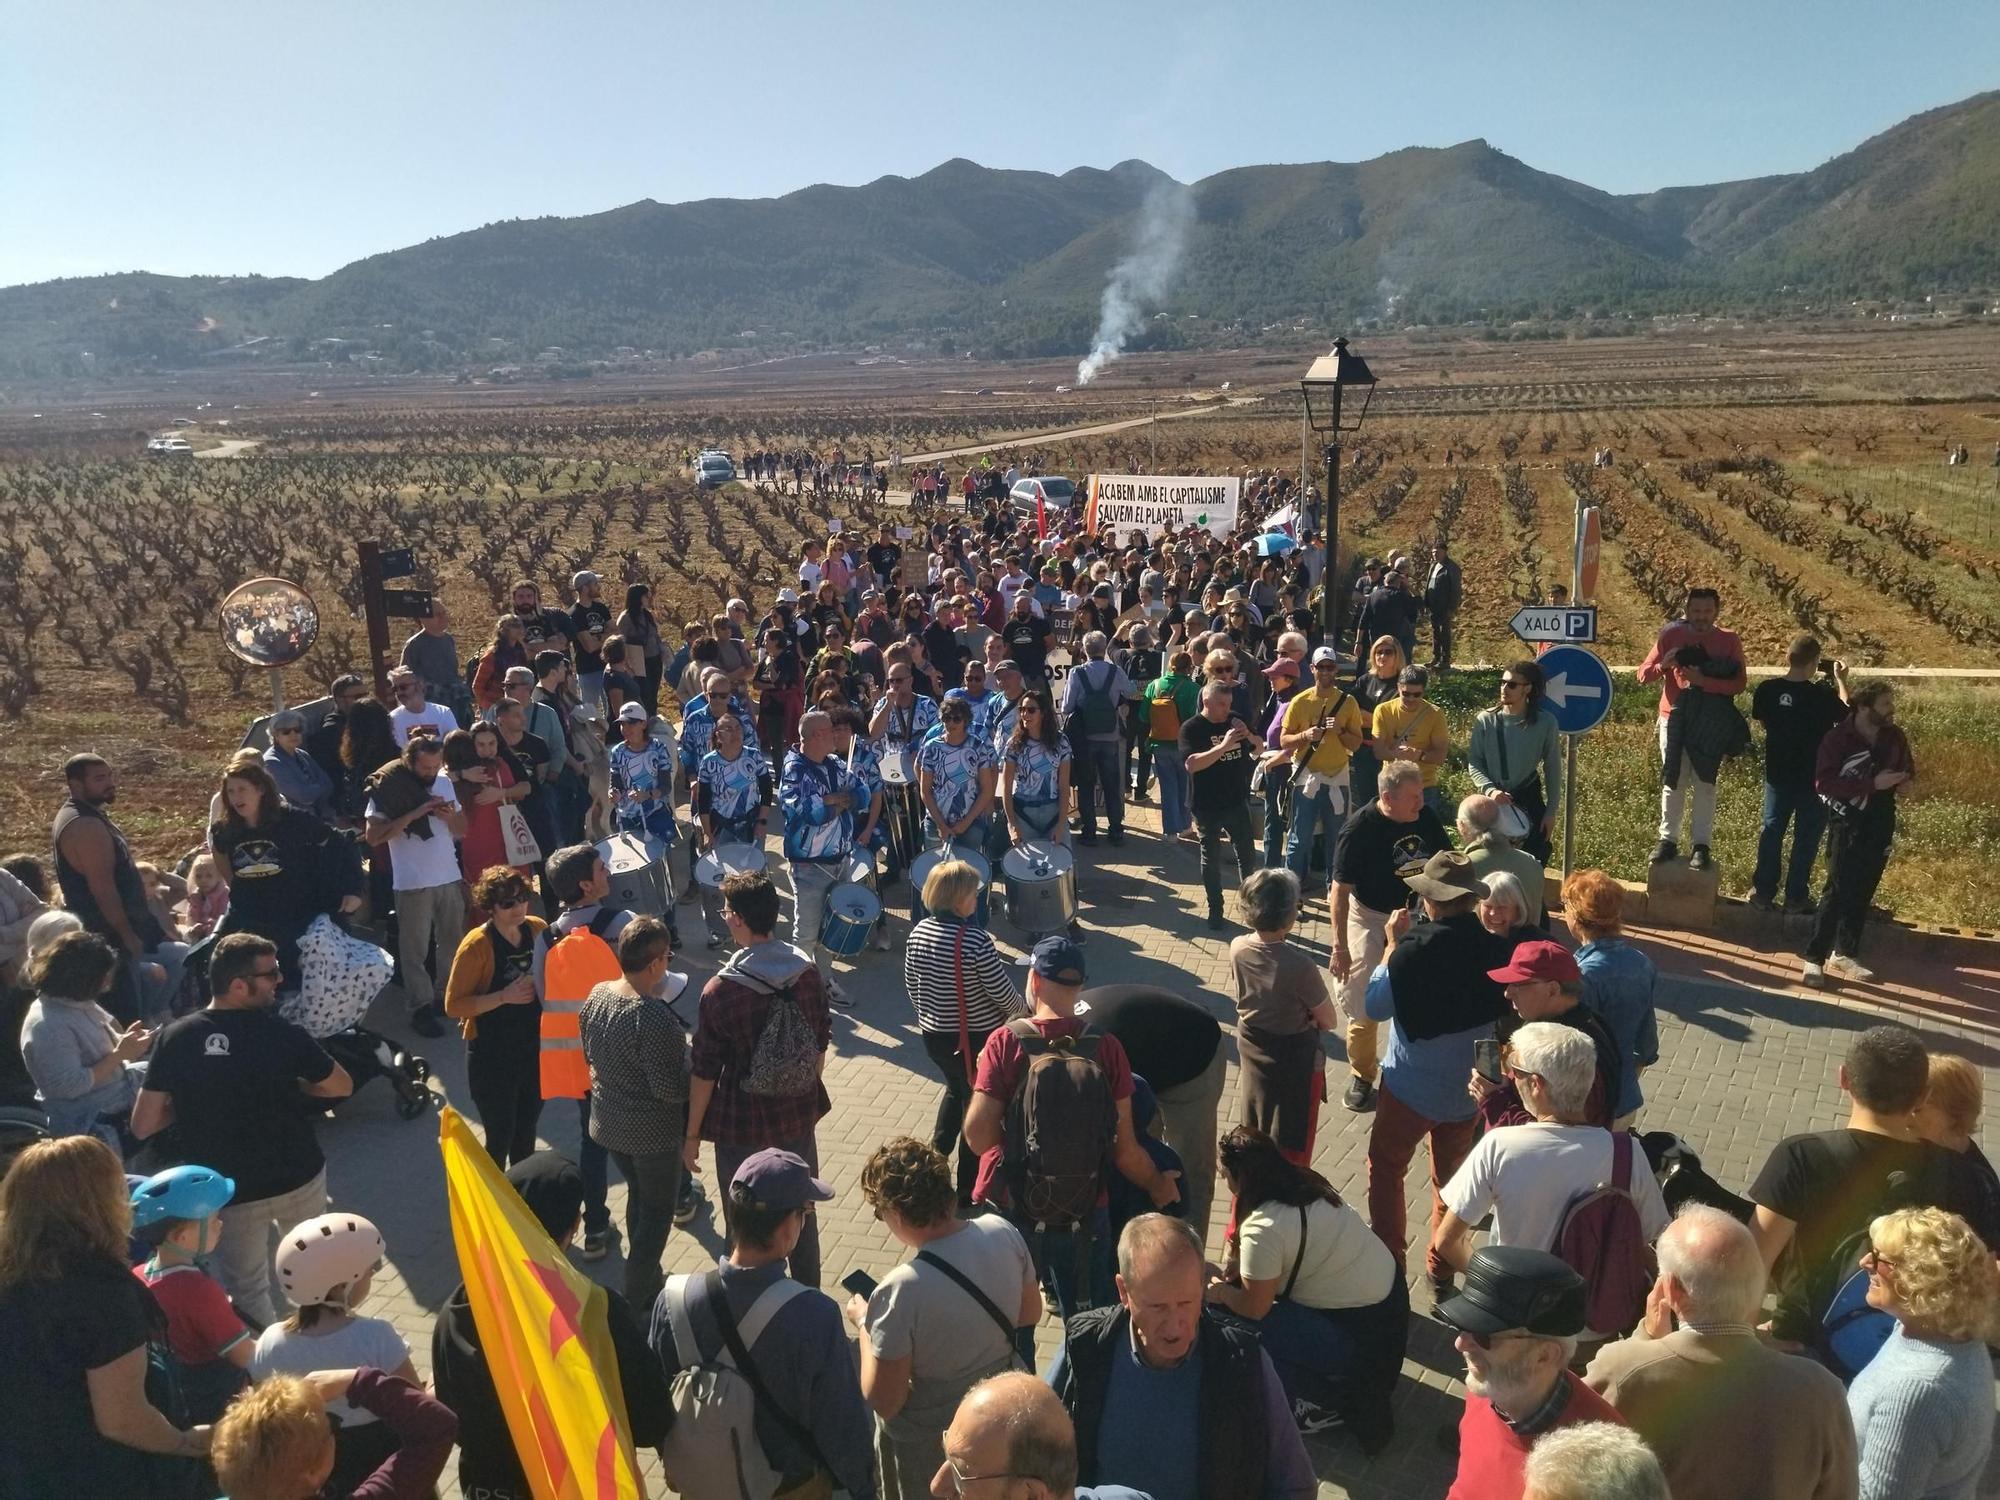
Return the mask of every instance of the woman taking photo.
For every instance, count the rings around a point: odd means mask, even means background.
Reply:
[[[657,714],[664,667],[663,647],[657,620],[651,608],[652,590],[647,584],[635,583],[628,586],[624,609],[616,619],[613,628],[622,639],[627,653],[619,664],[631,671],[631,652],[636,648],[641,656],[640,698],[650,714]]]
[[[100,1002],[116,981],[119,953],[101,937],[78,930],[61,936],[34,957],[25,975],[37,996],[28,1008],[19,1034],[22,1058],[40,1096],[52,1136],[94,1135],[122,1154],[120,1127],[136,1098],[144,1070],[132,1066],[149,1051],[154,1033],[137,1020],[121,1030]]]
[[[1855,1377],[1847,1393],[1860,1462],[1860,1500],[1910,1500],[1914,1497],[1974,1497],[1992,1445],[1994,1376],[1986,1344],[1996,1304],[1996,1270],[1991,1254],[1964,1219],[1935,1207],[1903,1210],[1874,1219],[1860,1264],[1868,1271],[1867,1305],[1892,1315],[1897,1325],[1875,1357]]]
[[[11,1496],[187,1500],[196,1493],[197,1459],[208,1450],[208,1428],[182,1429],[164,1317],[152,1293],[132,1272],[126,1258],[132,1219],[125,1176],[117,1154],[95,1137],[75,1136],[30,1145],[0,1182],[0,1348],[7,1352],[0,1380],[0,1494]]]
[[[941,1072],[944,1088],[935,1117],[932,1146],[943,1155],[957,1154],[957,1193],[960,1209],[969,1211],[979,1159],[960,1138],[964,1112],[970,1099],[978,1059],[988,1034],[1008,1021],[1026,1014],[1026,1006],[988,932],[972,922],[982,891],[982,880],[971,865],[951,858],[936,865],[923,885],[922,898],[927,914],[913,926],[905,949],[904,978],[915,1011],[924,1050]]]
[[[539,1077],[540,1013],[532,972],[533,948],[546,923],[527,912],[532,893],[528,880],[512,868],[497,866],[485,870],[472,884],[474,906],[488,913],[487,920],[468,931],[453,958],[444,996],[445,1014],[459,1021],[466,1046],[468,1091],[481,1122],[487,1152],[503,1170],[533,1154],[542,1102]]]
[[[1377,753],[1372,734],[1375,710],[1383,704],[1397,701],[1399,677],[1406,663],[1402,646],[1393,635],[1381,635],[1371,644],[1368,670],[1360,674],[1352,686],[1351,695],[1361,709],[1364,728],[1362,742],[1351,754],[1349,764],[1350,778],[1349,807],[1358,808],[1375,799],[1382,758]]]
[[[1234,1232],[1226,1239],[1224,1267],[1208,1288],[1206,1300],[1254,1325],[1295,1409],[1326,1408],[1324,1418],[1301,1417],[1302,1433],[1344,1421],[1366,1453],[1378,1453],[1394,1434],[1391,1404],[1404,1352],[1410,1310],[1402,1272],[1388,1248],[1319,1173],[1291,1161],[1262,1131],[1240,1125],[1221,1136],[1218,1159],[1234,1198]]]
[[[876,1449],[885,1500],[919,1500],[944,1465],[942,1436],[966,1391],[983,1379],[1019,1366],[1018,1345],[1030,1341],[1042,1311],[1039,1285],[1026,1243],[1018,1230],[996,1213],[967,1219],[954,1212],[950,1168],[939,1152],[908,1136],[898,1136],[876,1150],[864,1167],[861,1183],[864,1199],[895,1240],[916,1253],[886,1273],[869,1297],[850,1295],[847,1316],[860,1332],[860,1391],[878,1418]]]
[[[1550,838],[1562,796],[1560,734],[1553,716],[1540,711],[1545,686],[1540,666],[1529,658],[1509,664],[1500,675],[1500,705],[1477,714],[1468,745],[1468,770],[1475,787],[1506,807],[1514,807],[1526,822],[1526,832],[1515,839],[1521,847],[1546,865],[1550,856]]]
[[[1239,1021],[1240,1122],[1268,1134],[1291,1160],[1304,1167],[1311,1162],[1318,1115],[1325,1093],[1321,1032],[1339,1029],[1339,1020],[1320,965],[1309,953],[1288,941],[1298,916],[1300,898],[1297,877],[1282,868],[1257,870],[1243,883],[1241,895],[1245,917],[1254,930],[1231,941],[1230,956]]]
[[[1050,694],[1043,688],[1029,688],[1020,697],[1015,728],[1005,750],[1000,777],[1001,801],[1013,844],[1035,840],[1066,843],[1071,791],[1071,751],[1058,725]]]
[[[222,815],[209,830],[209,844],[230,894],[227,910],[215,929],[218,936],[236,932],[251,932],[277,945],[281,988],[294,992],[300,984],[298,942],[317,916],[357,911],[363,888],[355,846],[308,812],[286,805],[261,762],[236,762],[224,775],[221,791]]]

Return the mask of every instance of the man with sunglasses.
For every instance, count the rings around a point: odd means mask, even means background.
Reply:
[[[388,675],[394,705],[390,711],[391,729],[399,746],[407,745],[413,733],[427,730],[440,740],[451,731],[462,727],[455,711],[446,704],[427,701],[427,682],[412,667],[398,667]]]
[[[1523,1500],[1527,1456],[1536,1440],[1548,1431],[1588,1422],[1626,1425],[1615,1409],[1567,1368],[1585,1326],[1586,1282],[1553,1253],[1517,1246],[1487,1246],[1475,1251],[1467,1268],[1464,1290],[1437,1307],[1436,1318],[1458,1334],[1453,1345],[1466,1362],[1466,1400],[1458,1431],[1459,1465],[1446,1500]]]
[[[336,1100],[352,1093],[352,1079],[303,1028],[278,1016],[273,1007],[282,977],[274,943],[249,933],[222,936],[212,951],[209,973],[213,998],[207,1008],[171,1022],[158,1036],[130,1121],[134,1135],[144,1140],[175,1126],[178,1156],[209,1166],[238,1184],[234,1199],[223,1209],[221,1237],[215,1253],[217,1275],[244,1316],[268,1324],[284,1314],[270,1287],[270,1229],[286,1229],[326,1211],[325,1161],[313,1129],[318,1110],[301,1106],[301,1099]]]

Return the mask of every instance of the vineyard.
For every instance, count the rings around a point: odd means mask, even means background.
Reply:
[[[998,442],[1059,472],[1233,473],[1300,466],[1297,394],[1256,359],[1227,402],[1208,392],[1197,412],[1113,377],[1086,401],[1032,392],[840,395],[839,379],[760,396],[747,383],[716,398],[541,406],[483,391],[457,405],[437,387],[408,402],[268,403],[232,430],[258,445],[231,459],[147,463],[115,420],[0,418],[0,735],[26,774],[0,790],[0,844],[36,844],[57,799],[55,768],[66,751],[94,743],[126,776],[120,816],[153,853],[186,844],[188,811],[211,789],[212,769],[270,693],[260,674],[222,651],[214,617],[222,595],[245,578],[275,573],[304,584],[321,605],[322,639],[287,684],[298,699],[363,662],[356,540],[412,547],[423,585],[446,599],[462,653],[478,648],[516,577],[567,603],[570,573],[593,566],[616,597],[628,581],[651,583],[663,623],[713,612],[734,593],[765,602],[830,518],[868,526],[897,511],[852,494],[820,499],[742,486],[702,492],[688,478],[687,455],[703,445],[882,459]],[[1600,648],[1613,662],[1636,661],[1690,584],[1715,584],[1755,663],[1779,661],[1790,634],[1808,628],[1857,666],[2000,666],[2000,471],[1988,465],[2000,427],[2000,401],[1921,406],[1880,399],[1833,400],[1798,379],[1750,369],[1731,381],[1677,376],[1670,360],[1592,351],[1599,364],[1568,380],[1542,354],[1513,381],[1413,376],[1387,387],[1364,429],[1349,441],[1342,488],[1342,558],[1448,542],[1465,571],[1459,658],[1498,662],[1514,649],[1506,620],[1568,578],[1574,506],[1594,503],[1603,513]],[[1977,807],[2000,771],[1990,731],[1960,756]],[[1037,435],[1137,418],[1139,425],[1077,436]],[[1990,813],[1961,837],[2000,841]],[[1944,453],[1966,443],[1972,463],[1946,468]],[[1950,892],[1930,898],[1933,916],[1953,911]]]

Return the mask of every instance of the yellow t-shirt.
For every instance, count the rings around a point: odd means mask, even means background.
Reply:
[[[1449,752],[1449,730],[1443,711],[1426,700],[1420,700],[1415,712],[1407,715],[1399,696],[1378,704],[1373,713],[1372,736],[1385,763],[1390,758],[1387,748],[1407,738],[1423,752],[1420,761],[1425,788],[1435,786]],[[1413,735],[1406,733],[1405,724],[1415,731]]]
[[[1364,728],[1362,712],[1352,694],[1338,688],[1327,694],[1313,687],[1297,694],[1288,705],[1282,727],[1284,733],[1293,734],[1309,728],[1324,717],[1330,727],[1310,755],[1303,748],[1295,754],[1296,763],[1304,769],[1326,776],[1336,775],[1348,766],[1350,752],[1335,730],[1347,731],[1359,736]]]

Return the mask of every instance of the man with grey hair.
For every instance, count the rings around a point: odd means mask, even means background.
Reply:
[[[1588,1422],[1554,1431],[1536,1443],[1526,1460],[1524,1500],[1678,1500],[1677,1493],[1670,1490],[1660,1462],[1639,1435],[1626,1428],[1603,1422]],[[1781,1492],[1744,1491],[1743,1494]]]
[[[1460,801],[1455,825],[1460,844],[1482,878],[1493,873],[1513,874],[1527,902],[1526,926],[1543,925],[1545,868],[1535,856],[1517,846],[1499,828],[1502,805],[1486,794],[1473,794]]]
[[[1094,1309],[1069,1319],[1066,1341],[1046,1378],[1075,1423],[1080,1479],[1128,1484],[1159,1500],[1312,1500],[1318,1485],[1277,1373],[1252,1330],[1218,1317],[1204,1301],[1207,1272],[1200,1239],[1184,1222],[1153,1212],[1131,1219],[1118,1240],[1118,1306]]]
[[[968,1390],[943,1434],[944,1459],[930,1489],[943,1500],[956,1500],[981,1479],[1001,1479],[1010,1485],[1000,1493],[1025,1500],[1149,1500],[1139,1492],[1116,1484],[1077,1489],[1077,1443],[1070,1416],[1049,1386],[1029,1371],[1014,1371],[986,1378]]]
[[[833,1004],[851,1005],[845,991],[828,973],[829,959],[818,942],[829,892],[840,880],[852,854],[857,810],[872,800],[865,783],[833,754],[835,735],[830,715],[817,710],[803,714],[799,725],[800,747],[786,753],[778,795],[784,821],[783,850],[790,870],[794,899],[793,945],[813,958]]]
[[[1064,728],[1072,753],[1078,815],[1080,820],[1079,843],[1088,846],[1096,844],[1096,792],[1102,796],[1108,828],[1108,842],[1115,847],[1124,843],[1124,790],[1122,732],[1125,703],[1138,695],[1122,667],[1108,660],[1109,640],[1102,630],[1087,632],[1082,643],[1086,660],[1071,670],[1065,681],[1061,708]]]
[[[1555,1243],[1566,1211],[1575,1198],[1614,1180],[1614,1133],[1582,1122],[1597,1070],[1597,1052],[1590,1038],[1575,1028],[1551,1022],[1531,1022],[1514,1031],[1503,1070],[1516,1082],[1532,1122],[1487,1130],[1441,1192],[1446,1211],[1432,1238],[1435,1257],[1462,1271],[1473,1257],[1473,1226],[1492,1213],[1491,1245],[1545,1247]],[[1629,1188],[1645,1240],[1652,1242],[1669,1223],[1666,1206],[1643,1151],[1629,1146]]]
[[[1717,1208],[1695,1205],[1684,1208],[1658,1241],[1659,1274],[1638,1332],[1601,1348],[1585,1373],[1586,1384],[1610,1401],[1657,1454],[1676,1500],[1729,1500],[1754,1495],[1798,1497],[1802,1500],[1853,1500],[1859,1491],[1856,1444],[1843,1387],[1836,1376],[1812,1359],[1781,1352],[1757,1336],[1767,1275],[1756,1240],[1747,1226]]]

